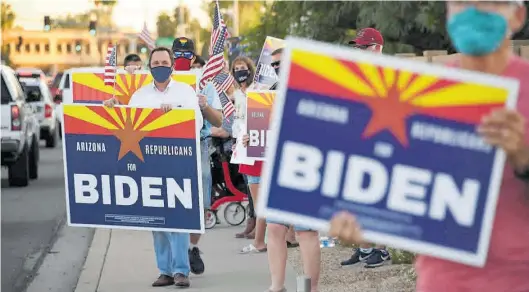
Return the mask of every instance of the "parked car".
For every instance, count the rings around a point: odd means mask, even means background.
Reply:
[[[46,147],[53,148],[57,145],[59,139],[60,127],[60,120],[56,112],[54,103],[49,89],[45,82],[39,78],[29,78],[21,77],[19,79],[27,97],[26,101],[30,103],[33,107],[38,119],[40,128],[40,139],[45,140],[46,142]]]
[[[45,82],[46,82],[47,78],[45,74],[41,69],[35,68],[17,68],[16,70],[16,74],[17,78],[22,77],[40,78],[41,79]]]
[[[28,186],[29,180],[38,178],[39,146],[38,144],[40,131],[38,120],[31,105],[27,101],[27,97],[18,79],[14,70],[7,66],[1,65],[1,70],[0,74],[1,80],[1,116],[0,120],[1,134],[1,165],[8,167],[8,175],[9,185],[14,186]]]

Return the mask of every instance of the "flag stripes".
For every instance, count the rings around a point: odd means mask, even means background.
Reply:
[[[105,61],[104,74],[104,83],[105,85],[114,86],[115,82],[117,67],[117,53],[116,46],[112,44],[109,44]]]

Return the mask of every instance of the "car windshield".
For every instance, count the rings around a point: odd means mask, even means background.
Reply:
[[[53,88],[59,88],[59,86],[61,79],[63,75],[63,73],[57,73],[56,76],[55,76],[51,86]]]
[[[28,86],[24,84],[22,84],[25,92],[26,92],[27,98],[26,100],[29,102],[37,102],[42,100],[42,95],[39,86]]]

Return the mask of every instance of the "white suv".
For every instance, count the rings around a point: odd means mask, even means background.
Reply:
[[[57,145],[59,139],[60,127],[60,120],[56,113],[55,106],[56,106],[54,102],[49,89],[44,80],[32,77],[19,77],[19,79],[27,97],[26,101],[30,103],[33,107],[39,121],[40,127],[40,138],[46,141],[46,147],[53,148]]]
[[[10,186],[27,186],[30,179],[36,179],[38,175],[39,147],[39,143],[40,134],[39,123],[33,108],[26,100],[26,96],[13,70],[7,66],[1,65],[1,108],[1,164],[8,167],[9,183]]]

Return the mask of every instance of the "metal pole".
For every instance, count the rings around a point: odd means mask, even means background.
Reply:
[[[297,287],[296,292],[310,292],[311,290],[311,278],[305,275],[302,275],[297,277]]]
[[[239,5],[238,0],[234,0],[233,5],[233,24],[234,34],[235,36],[239,36]]]

